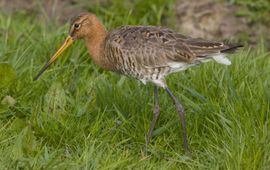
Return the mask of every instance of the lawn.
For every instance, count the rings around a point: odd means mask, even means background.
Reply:
[[[91,61],[82,41],[78,41],[53,64],[37,82],[32,80],[43,65],[62,43],[67,35],[68,23],[63,25],[43,20],[24,14],[8,15],[0,12],[0,165],[0,169],[270,169],[270,68],[269,52],[265,49],[262,43],[252,49],[248,44],[236,54],[231,55],[232,65],[226,66],[211,62],[168,77],[167,82],[170,88],[182,102],[185,108],[189,142],[192,153],[190,157],[184,156],[179,120],[175,108],[166,92],[160,89],[161,114],[147,155],[143,151],[147,132],[152,118],[153,98],[153,88],[151,84],[144,85],[133,79],[100,69]],[[140,0],[133,6],[127,9],[119,0],[108,6],[103,8],[96,6],[89,7],[90,11],[97,13],[109,30],[121,25],[132,24],[146,24],[161,25],[164,21],[164,16],[168,18],[166,22],[169,27],[173,27],[174,13],[170,12],[173,7],[173,0],[165,5],[165,0],[160,0],[154,5],[149,1]]]

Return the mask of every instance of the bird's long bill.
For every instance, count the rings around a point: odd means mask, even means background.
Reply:
[[[58,50],[51,58],[44,66],[37,75],[34,79],[35,80],[37,80],[48,67],[62,54],[60,53],[63,53],[74,41],[71,36],[68,36],[63,44]]]

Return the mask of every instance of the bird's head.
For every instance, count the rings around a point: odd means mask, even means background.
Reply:
[[[71,23],[69,31],[69,35],[73,40],[80,39],[87,37],[91,37],[91,35],[95,33],[96,29],[96,28],[99,24],[99,20],[98,19],[94,14],[88,13],[82,13],[74,18]]]
[[[62,45],[57,51],[51,58],[44,66],[40,71],[36,77],[35,76],[34,80],[37,80],[48,67],[65,51],[75,40],[79,39],[90,38],[94,35],[98,28],[97,28],[100,23],[98,19],[94,14],[88,13],[83,13],[79,15],[72,20],[69,31],[68,36],[65,41]]]

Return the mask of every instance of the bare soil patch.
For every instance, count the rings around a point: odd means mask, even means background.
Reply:
[[[226,39],[230,41],[237,41],[241,40],[244,41],[248,41],[252,44],[257,44],[263,36],[269,41],[270,37],[264,36],[265,35],[270,35],[269,29],[267,29],[267,25],[262,24],[259,22],[254,23],[250,21],[248,17],[241,17],[237,16],[237,12],[239,11],[241,7],[230,5],[223,2],[219,2],[212,0],[187,0],[176,0],[176,5],[175,9],[176,15],[176,27],[182,32],[191,36],[212,39],[218,39],[222,40]]]

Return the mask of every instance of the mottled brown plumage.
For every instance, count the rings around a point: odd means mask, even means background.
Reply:
[[[155,102],[154,117],[147,138],[147,145],[148,145],[159,114],[158,97],[158,93],[157,86],[162,87],[167,91],[175,104],[180,117],[183,130],[184,149],[186,153],[189,151],[188,146],[184,116],[184,111],[182,106],[169,89],[165,82],[165,77],[171,73],[181,71],[193,66],[213,59],[218,62],[229,66],[230,62],[222,53],[230,53],[235,51],[241,45],[232,45],[196,38],[189,37],[167,28],[152,26],[123,26],[110,32],[107,32],[104,26],[94,14],[85,13],[73,18],[69,32],[69,36],[63,45],[43,68],[35,79],[37,79],[50,64],[75,40],[83,38],[94,62],[102,68],[120,73],[140,80],[144,83],[149,81],[155,83],[155,88],[154,92]]]
[[[204,60],[209,60],[214,55],[222,53],[222,52],[230,49],[236,46],[227,45],[217,42],[208,41],[201,39],[196,39],[186,36],[167,28],[152,26],[124,26],[110,32],[107,36],[101,48],[104,52],[102,58],[107,58],[109,62],[114,63],[111,70],[119,72],[141,80],[144,82],[151,81],[162,87],[166,86],[164,79],[164,77],[171,73],[183,70],[189,67],[200,63]]]

